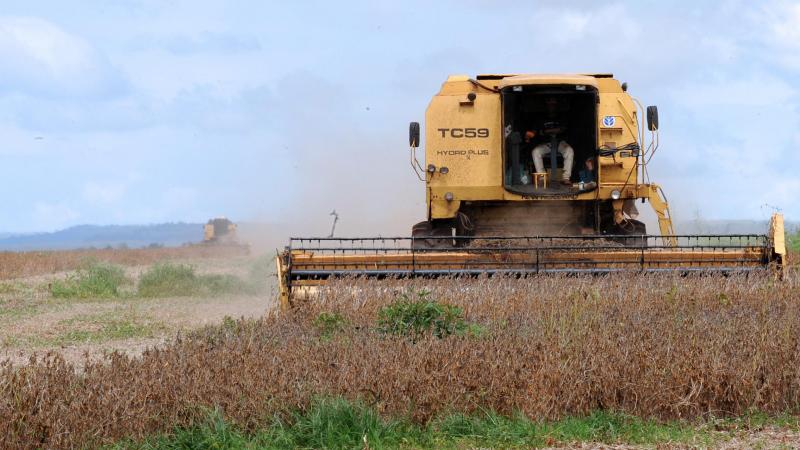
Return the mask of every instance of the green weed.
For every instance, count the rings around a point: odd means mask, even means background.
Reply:
[[[793,232],[787,234],[787,246],[789,250],[796,252],[800,252],[800,227]]]
[[[324,339],[329,339],[336,333],[344,330],[347,325],[347,320],[341,315],[337,313],[333,313],[323,312],[318,315],[313,322],[315,327],[319,330],[320,336]]]
[[[378,318],[378,330],[383,333],[415,338],[426,333],[431,333],[439,339],[453,334],[466,332],[468,328],[463,318],[463,312],[461,308],[452,305],[444,304],[429,299],[430,291],[421,290],[416,292],[410,291],[401,295],[393,302],[379,311]]]
[[[16,284],[15,283],[3,282],[4,283],[0,283],[0,294],[13,294],[17,292],[18,288]]]
[[[153,337],[165,328],[161,323],[138,323],[134,321],[121,319],[119,320],[113,320],[103,324],[98,329],[92,330],[70,330],[60,334],[50,337],[37,337],[28,339],[25,345],[33,347],[46,347],[63,346],[84,343],[100,343],[115,340],[120,340],[136,338],[148,338]]]
[[[57,298],[114,298],[120,295],[119,287],[129,281],[121,267],[107,263],[97,262],[91,262],[84,267],[80,268],[73,274],[62,280],[55,280],[50,286],[51,294]]]
[[[138,294],[143,297],[157,297],[188,296],[195,295],[199,290],[199,283],[193,266],[181,264],[163,263],[159,263],[152,266],[140,277],[138,285]]]
[[[140,277],[138,288],[138,294],[143,297],[175,297],[205,295],[214,295],[252,292],[250,286],[239,278],[232,275],[224,274],[197,275],[194,266],[184,264],[160,263],[152,266]]]
[[[268,280],[275,276],[274,255],[266,254],[256,259],[256,261],[251,265],[247,279],[247,283],[250,291],[254,294],[262,292],[266,289]]]

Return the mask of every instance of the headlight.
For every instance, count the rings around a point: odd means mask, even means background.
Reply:
[[[427,171],[430,173],[434,173],[436,172],[436,168],[433,164],[429,164],[427,167]]]
[[[451,192],[447,192],[444,197],[446,201],[452,201],[454,197],[452,193]]]
[[[442,166],[441,168],[440,166],[439,172],[442,174],[447,174],[449,171],[448,167]]]
[[[611,193],[611,198],[614,200],[618,200],[621,196],[621,194],[619,190],[613,190]]]

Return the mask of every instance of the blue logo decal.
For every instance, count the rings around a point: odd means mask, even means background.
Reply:
[[[615,117],[613,116],[604,116],[603,121],[603,125],[606,127],[613,127],[615,124]]]

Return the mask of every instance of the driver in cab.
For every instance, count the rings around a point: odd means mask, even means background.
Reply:
[[[526,141],[533,139],[540,132],[543,138],[548,139],[550,135],[563,133],[567,125],[563,122],[558,120],[559,102],[555,97],[549,97],[545,100],[546,112],[546,117],[540,127],[537,127],[539,131],[526,131],[525,135]],[[564,185],[571,185],[570,179],[573,167],[574,151],[572,147],[564,140],[559,140],[557,151],[563,156],[564,164],[561,183]],[[536,172],[541,173],[546,172],[543,161],[543,155],[551,153],[551,145],[549,141],[536,146],[532,151],[532,156]]]

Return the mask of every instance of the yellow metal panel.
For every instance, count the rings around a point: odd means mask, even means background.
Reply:
[[[570,250],[540,250],[538,261],[542,264],[559,264],[565,268],[578,266],[579,262],[592,262],[601,267],[618,267],[622,264],[638,264],[646,267],[721,267],[737,261],[743,267],[757,267],[763,265],[763,250],[755,247],[732,250],[692,250],[646,249],[593,251],[585,249],[579,252]],[[315,269],[335,271],[342,270],[353,271],[375,269],[403,269],[410,265],[421,266],[430,269],[460,269],[470,264],[527,262],[531,260],[531,252],[512,252],[499,250],[498,252],[428,252],[384,254],[346,255],[316,254],[310,251],[292,251],[292,270],[311,270]]]
[[[286,311],[290,306],[290,289],[287,283],[286,274],[287,266],[286,268],[283,262],[284,254],[280,254],[276,256],[276,266],[277,270],[276,274],[278,279],[279,287],[279,301],[281,310]]]
[[[456,82],[467,81],[469,80],[469,76],[465,75],[451,75],[447,78],[446,83]]]
[[[447,201],[443,199],[436,199],[432,198],[430,202],[430,219],[442,219],[453,218],[458,211],[461,203],[459,200]]]
[[[788,265],[785,235],[784,222],[783,214],[775,213],[771,218],[769,234],[772,244],[772,250],[775,255],[775,261],[778,267],[779,273],[782,277]]]
[[[603,185],[607,184],[622,183],[626,183],[632,185],[636,185],[637,176],[635,168],[637,161],[635,157],[605,156],[599,157],[599,170],[602,175],[601,181]]]
[[[438,96],[451,95],[457,95],[462,96],[466,98],[467,93],[475,91],[475,85],[468,80],[463,80],[459,81],[449,81],[443,84]]]
[[[597,80],[598,88],[601,93],[607,93],[613,92],[618,93],[622,93],[621,85],[619,81],[613,78],[598,78]]]
[[[504,195],[507,193],[501,185],[495,186],[460,186],[456,187],[442,186],[431,187],[430,194],[432,200],[440,199],[444,199],[447,192],[453,193],[455,200],[494,200],[504,198]]]
[[[501,122],[500,97],[495,94],[478,94],[473,104],[462,105],[460,96],[435,96],[429,105],[426,115],[426,166],[432,164],[437,169],[436,173],[429,177],[429,186],[455,188],[460,186],[467,187],[498,186],[502,185]],[[447,167],[449,173],[443,174],[439,173],[440,167]]]
[[[591,86],[596,88],[598,86],[597,79],[591,76],[564,74],[537,74],[535,75],[519,75],[502,79],[497,84],[498,88],[502,88],[510,86],[525,85],[561,85],[559,84],[586,85]]]
[[[774,252],[779,255],[784,256],[786,255],[785,235],[783,214],[775,213],[772,217],[770,224],[770,236],[772,237],[773,241]]]
[[[617,148],[639,141],[638,122],[635,105],[628,94],[624,93],[620,89],[618,93],[599,93],[598,116],[598,148]],[[598,176],[602,183],[621,183],[636,184],[638,180],[637,158],[633,157],[631,153],[623,154],[618,153],[614,156],[600,157],[599,161]]]

